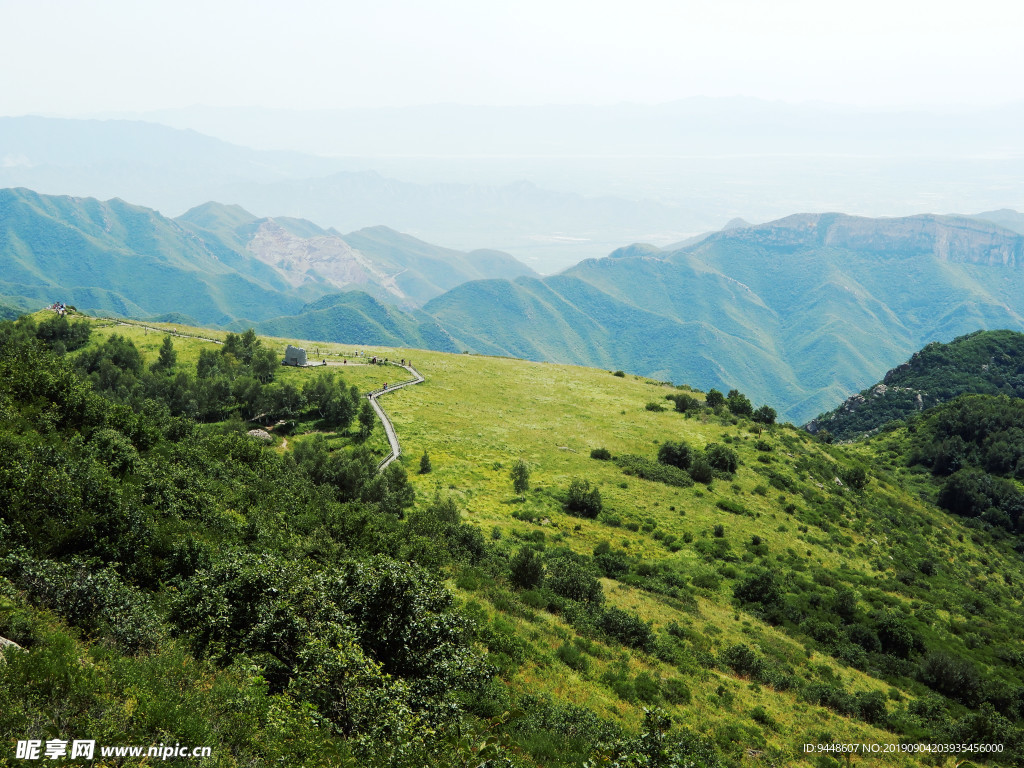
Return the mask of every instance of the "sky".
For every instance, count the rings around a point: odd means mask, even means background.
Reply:
[[[1024,51],[1018,36],[1024,25],[1024,3],[989,0],[956,3],[945,0],[860,0],[856,3],[818,0],[589,0],[495,0],[378,0],[374,2],[282,0],[146,0],[0,0],[0,114],[71,116],[203,106],[255,106],[296,109],[393,106],[445,103],[500,105],[658,103],[695,96],[744,96],[793,102],[817,101],[871,107],[1003,103],[1024,99]]]

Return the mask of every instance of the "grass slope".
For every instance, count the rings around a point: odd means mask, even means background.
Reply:
[[[846,448],[816,444],[809,435],[787,427],[762,428],[722,412],[693,417],[645,407],[679,391],[648,379],[571,366],[405,349],[365,348],[368,353],[411,359],[427,383],[390,394],[383,402],[397,430],[420,509],[437,495],[455,497],[467,520],[510,554],[528,546],[543,551],[564,547],[584,557],[602,546],[630,561],[629,574],[600,580],[607,605],[627,610],[647,622],[673,651],[638,652],[581,629],[566,613],[551,613],[541,592],[513,590],[503,577],[471,566],[448,572],[449,584],[469,611],[507,640],[502,653],[493,652],[508,690],[580,705],[631,729],[640,726],[643,707],[657,702],[681,724],[709,735],[736,766],[751,749],[785,765],[834,765],[801,752],[804,743],[929,741],[937,728],[920,714],[941,705],[917,677],[918,651],[907,651],[907,657],[839,655],[820,619],[845,588],[858,617],[900,615],[909,633],[931,651],[965,657],[990,685],[1022,686],[1021,671],[1007,662],[1019,637],[1024,567],[1009,546],[981,530],[970,529],[922,499],[921,477],[904,474],[897,443]],[[681,439],[698,448],[714,442],[734,449],[741,464],[733,477],[681,489],[624,475],[614,463],[590,459],[591,449],[653,457],[662,442]],[[765,621],[765,613],[733,597],[744,576],[760,567],[774,571],[806,612],[805,621]],[[573,478],[585,478],[600,490],[605,511],[595,520],[571,516],[564,509],[565,490]],[[871,723],[807,692],[839,689],[879,703],[885,715]],[[785,674],[789,683],[771,685],[729,663],[740,645]],[[508,470],[520,458],[530,467],[530,488],[523,496],[513,493]],[[942,699],[946,722],[969,722],[977,708]],[[362,387],[372,387],[387,371],[355,368],[342,374]],[[324,355],[351,353],[354,347],[280,339],[268,343],[298,342]],[[126,331],[152,357],[160,338],[139,328]],[[856,468],[867,469],[867,489],[859,491],[838,479]],[[543,765],[544,740],[535,735],[525,747]],[[919,765],[918,757],[890,755],[885,765]],[[198,341],[182,342],[182,365],[198,353]],[[421,454],[430,454],[432,472],[416,475]],[[297,379],[324,374],[322,369],[286,372]],[[100,335],[126,330],[110,327],[97,329]]]

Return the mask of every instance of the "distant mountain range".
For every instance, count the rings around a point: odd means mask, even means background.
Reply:
[[[36,117],[0,117],[0,187],[27,187],[42,193],[102,198],[120,197],[174,216],[212,199],[238,204],[259,215],[300,217],[343,231],[386,224],[419,237],[468,249],[507,243],[543,271],[555,271],[588,256],[604,253],[627,239],[659,234],[665,241],[699,229],[692,214],[682,206],[612,195],[594,196],[542,188],[517,174],[500,183],[418,183],[392,178],[365,168],[365,160],[344,160],[294,152],[252,150],[198,133],[146,122],[122,120],[70,120]]]
[[[542,279],[504,253],[445,250],[380,226],[344,235],[300,219],[257,217],[238,207],[207,203],[174,220],[126,203],[49,197],[24,190],[0,191],[0,292],[7,304],[36,305],[60,298],[86,308],[141,317],[168,315],[236,329],[253,324],[260,332],[297,337],[478,352],[613,368],[702,387],[739,388],[758,403],[772,404],[788,419],[800,423],[844,400],[929,341],[944,341],[978,329],[1024,329],[1024,236],[982,218],[942,216],[872,219],[836,214],[801,214],[754,227],[740,222],[671,250],[636,244]]]
[[[0,294],[26,308],[60,298],[84,309],[140,317],[172,314],[208,324],[227,325],[236,320],[250,322],[297,313],[311,300],[355,288],[388,302],[411,309],[467,280],[535,275],[532,270],[505,253],[493,251],[466,253],[437,247],[381,226],[344,235],[300,219],[257,218],[239,207],[210,203],[191,210],[177,219],[169,219],[152,210],[115,200],[46,196],[24,189],[0,189]]]
[[[432,245],[384,226],[367,228],[344,235],[333,229],[323,229],[307,220],[287,217],[269,218],[256,217],[240,207],[206,202],[174,220],[210,243],[233,253],[244,253],[271,267],[295,288],[314,287],[318,293],[357,289],[388,302],[407,307],[416,307],[449,289],[470,280],[535,276],[535,272],[506,253],[492,250],[478,250],[467,253]]]
[[[1024,115],[1024,103],[1018,101],[990,107],[955,107],[861,108],[825,103],[798,104],[742,97],[724,98],[695,97],[657,104],[499,106],[444,104],[397,107],[297,110],[250,107],[193,107],[134,114],[130,117],[196,130],[252,147],[287,147],[329,155],[405,156],[593,156],[775,154],[834,154],[910,156],[929,154],[942,157],[1002,153],[1019,154],[1024,145],[1018,128]]]
[[[243,112],[154,116],[222,136],[136,120],[76,120],[36,117],[0,118],[0,187],[25,187],[46,194],[125,199],[174,217],[211,200],[240,205],[257,217],[300,217],[343,233],[383,224],[425,241],[467,252],[484,247],[506,251],[542,274],[552,274],[631,242],[650,242],[667,249],[738,216],[761,223],[800,210],[842,210],[869,216],[1021,207],[1024,196],[1024,146],[1015,132],[1019,105],[993,111],[949,114],[853,113],[844,109],[776,105],[736,100],[699,100],[659,107],[487,109],[443,108],[355,111],[325,114]],[[304,152],[257,150],[228,141],[259,147],[262,135],[288,137]],[[956,134],[959,144],[951,148],[943,137]],[[942,122],[942,133],[921,129]],[[227,131],[228,121],[244,131]]]
[[[781,407],[787,418],[804,421],[848,396],[928,341],[948,339],[981,328],[1024,328],[1024,237],[993,224],[966,217],[921,216],[898,219],[870,219],[834,214],[807,214],[761,225],[724,230],[671,252],[644,245],[621,249],[607,258],[587,261],[552,278],[468,283],[424,305],[461,345],[485,352],[620,368],[702,387],[738,387],[757,400]]]

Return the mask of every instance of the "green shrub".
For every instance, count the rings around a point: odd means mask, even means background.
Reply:
[[[592,459],[607,461],[612,459],[612,455],[608,449],[604,448],[596,448],[591,450],[590,455]]]
[[[690,582],[696,587],[701,589],[712,590],[718,589],[721,584],[721,576],[714,570],[706,569],[695,572]]]
[[[126,652],[133,653],[155,647],[165,632],[148,595],[128,584],[111,568],[94,570],[81,562],[63,563],[47,560],[36,560],[22,556],[9,556],[2,564],[4,572],[19,589],[25,592],[31,602],[47,608],[93,637],[109,639]]]
[[[665,698],[669,703],[677,705],[683,705],[690,704],[692,699],[692,695],[690,690],[683,679],[678,677],[667,679],[663,686],[663,693]]]
[[[551,601],[548,596],[550,594],[548,590],[534,589],[530,589],[523,592],[519,596],[523,603],[528,606],[537,610],[546,610],[551,606]]]
[[[763,706],[759,705],[750,711],[750,716],[752,720],[772,730],[777,729],[777,723]]]
[[[630,560],[627,554],[621,549],[613,550],[609,549],[601,552],[595,552],[594,559],[594,563],[605,577],[616,579],[629,572],[630,564]]]
[[[869,478],[864,468],[859,466],[844,468],[839,472],[839,476],[842,482],[847,486],[858,491],[863,490],[869,482]]]
[[[602,612],[598,622],[598,627],[610,637],[627,646],[641,650],[648,651],[654,650],[654,635],[650,625],[631,613],[612,607]]]
[[[710,408],[715,408],[725,403],[725,396],[718,390],[713,388],[708,391],[705,397],[705,403]]]
[[[628,454],[616,457],[615,461],[625,474],[656,482],[677,487],[689,487],[693,485],[693,479],[684,471],[677,467],[660,463],[643,457]]]
[[[689,470],[689,474],[693,481],[705,484],[709,484],[713,480],[714,472],[712,465],[702,456],[697,456],[692,462]]]
[[[637,698],[641,701],[650,704],[654,704],[661,700],[661,691],[658,682],[647,671],[641,671],[635,678],[633,683]]]
[[[551,558],[547,564],[546,583],[553,592],[558,595],[574,601],[600,604],[604,598],[602,588],[600,583],[590,568],[577,558],[566,554]]]
[[[731,513],[741,515],[745,515],[750,514],[743,504],[729,499],[720,499],[715,503],[718,508]]]
[[[662,464],[669,465],[684,470],[689,469],[693,459],[693,452],[689,446],[684,442],[676,442],[668,441],[661,445],[658,452],[658,462]]]
[[[569,513],[582,517],[592,519],[597,517],[602,510],[602,504],[600,492],[596,487],[591,487],[589,481],[575,478],[569,484],[566,501],[566,508]]]
[[[586,672],[589,668],[589,660],[584,653],[574,646],[564,642],[556,651],[556,657],[570,668],[579,672]]]
[[[134,472],[140,459],[139,454],[129,439],[116,429],[105,428],[95,431],[89,441],[89,448],[93,456],[99,461],[107,466],[114,475],[122,475]]]
[[[752,571],[734,587],[734,596],[743,603],[759,606],[763,609],[776,608],[782,601],[782,589],[773,572],[763,568],[759,568]]]
[[[683,413],[691,413],[699,410],[702,406],[699,400],[687,394],[681,394],[677,395],[670,395],[666,398],[673,400],[675,404],[675,411]]]
[[[519,589],[528,590],[539,586],[543,579],[544,573],[543,563],[531,547],[522,547],[513,557],[510,563],[510,583]]]
[[[764,662],[751,648],[742,644],[735,644],[725,649],[721,654],[720,658],[723,664],[734,671],[738,675],[756,679],[764,668]]]
[[[727,447],[715,443],[711,443],[706,446],[704,453],[705,458],[712,468],[719,471],[730,474],[734,473],[738,466],[738,457],[735,451]]]
[[[726,404],[729,410],[734,414],[740,416],[750,416],[753,410],[752,405],[748,397],[737,390],[733,389],[728,394],[726,398]]]

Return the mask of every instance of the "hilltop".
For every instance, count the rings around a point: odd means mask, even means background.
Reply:
[[[1024,334],[1012,331],[978,331],[957,338],[946,344],[933,342],[911,356],[909,360],[890,370],[879,383],[849,398],[840,406],[815,418],[804,427],[813,434],[826,430],[834,439],[845,440],[856,439],[963,394],[1003,394],[1017,398],[1024,397],[1024,379],[1020,376],[1024,363]]]
[[[1016,649],[1024,569],[1010,542],[988,523],[970,524],[931,503],[940,486],[906,469],[900,434],[876,446],[828,446],[758,410],[740,392],[708,393],[600,370],[472,355],[305,342],[312,352],[339,365],[291,370],[274,365],[285,340],[168,326],[184,338],[92,319],[88,336],[40,315],[38,324],[2,325],[0,478],[11,504],[3,513],[0,634],[30,649],[0,669],[4,733],[27,733],[41,710],[73,695],[101,726],[129,743],[146,743],[165,731],[214,746],[224,764],[358,760],[359,765],[461,765],[480,744],[518,765],[579,766],[588,758],[659,750],[706,765],[740,766],[754,757],[781,765],[833,765],[801,751],[803,743],[1003,743],[997,763],[1019,764],[1022,678]],[[355,365],[371,356],[411,360],[427,381],[382,399],[402,443],[402,459],[374,477],[381,430],[357,415],[352,396],[395,379],[390,367]],[[30,665],[47,663],[70,681],[59,693],[37,690]],[[224,707],[251,713],[230,729],[209,729]],[[270,427],[268,445],[247,437],[244,418]],[[918,765],[919,757],[896,753],[885,764]],[[512,486],[519,462],[526,466],[526,488]],[[38,488],[52,489],[52,504],[37,505]],[[83,604],[74,584],[98,590]],[[81,678],[88,657],[95,688]]]

